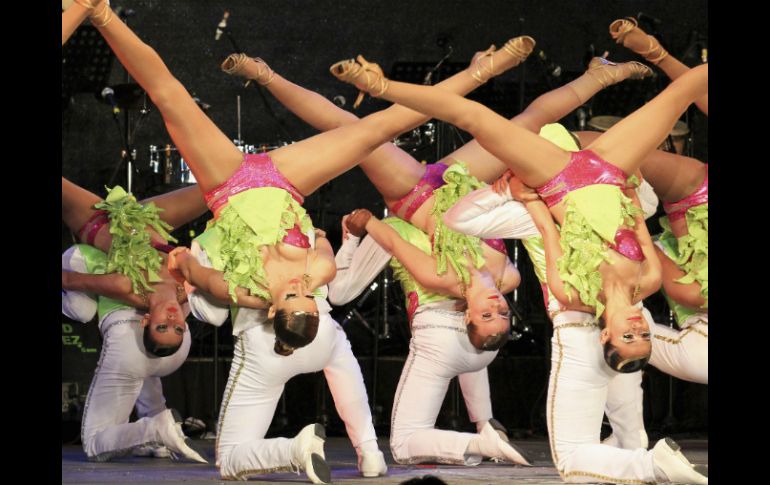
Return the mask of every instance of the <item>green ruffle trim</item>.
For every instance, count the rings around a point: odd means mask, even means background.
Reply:
[[[407,296],[407,308],[409,305],[408,294],[414,291],[418,296],[419,305],[438,301],[450,300],[452,297],[445,295],[431,292],[420,285],[400,261],[395,258],[391,258],[390,265],[393,271],[393,276],[401,285],[405,295]],[[431,245],[430,240],[427,234],[404,220],[394,217],[388,217],[381,221],[387,224],[395,230],[403,240],[415,246],[427,255],[431,255]]]
[[[438,275],[446,273],[448,263],[454,269],[460,279],[467,285],[470,281],[470,273],[466,266],[468,256],[475,268],[481,268],[485,262],[480,238],[459,233],[451,230],[443,223],[443,215],[460,199],[469,193],[486,185],[468,173],[467,166],[462,162],[451,165],[444,173],[443,178],[446,184],[434,191],[435,201],[431,214],[435,216],[436,222],[433,239],[433,253],[436,258]]]
[[[149,284],[162,281],[158,273],[163,262],[162,258],[151,244],[151,234],[144,229],[149,225],[162,237],[169,241],[178,242],[166,231],[174,228],[160,219],[159,214],[162,210],[151,203],[144,205],[139,204],[134,196],[118,185],[111,189],[107,188],[108,194],[104,201],[95,204],[94,208],[105,210],[109,217],[109,228],[112,239],[106,270],[107,273],[118,272],[131,279],[133,292],[137,294],[155,291]]]
[[[261,251],[262,247],[276,244],[282,240],[289,230],[299,223],[301,232],[306,233],[313,228],[312,222],[304,209],[287,192],[283,191],[285,196],[280,217],[273,221],[277,223],[277,227],[256,231],[254,225],[247,222],[232,202],[221,210],[218,218],[209,222],[207,229],[213,229],[217,231],[219,239],[219,254],[222,264],[223,277],[228,283],[229,293],[234,303],[236,299],[236,286],[248,289],[251,295],[255,295],[268,301],[272,300]],[[253,196],[246,191],[242,193],[248,197]],[[255,206],[252,210],[259,210]]]
[[[597,319],[603,312],[606,306],[597,298],[602,289],[602,278],[598,268],[603,261],[608,261],[607,251],[610,240],[603,238],[593,227],[585,216],[570,197],[571,193],[566,196],[566,210],[563,223],[560,232],[560,243],[563,254],[557,261],[559,274],[564,284],[566,293],[570,296],[572,288],[577,292],[582,303],[595,308]],[[632,201],[621,192],[619,188],[615,187],[615,192],[620,202],[620,220],[615,222],[616,230],[612,231],[613,236],[620,224],[635,227],[634,217],[642,212]],[[591,215],[596,218],[597,214]]]
[[[700,293],[705,300],[705,304],[701,307],[708,310],[708,203],[688,208],[685,215],[688,230],[688,234],[678,238],[672,233],[668,217],[662,217],[659,222],[664,231],[660,236],[660,240],[676,239],[676,254],[666,254],[687,274],[674,281],[684,284],[696,282],[701,286]]]

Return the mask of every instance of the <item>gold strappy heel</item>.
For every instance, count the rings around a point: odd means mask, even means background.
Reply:
[[[609,25],[609,33],[616,42],[642,56],[649,62],[656,65],[662,60],[670,54],[661,46],[659,42],[654,36],[646,34],[643,30],[638,27],[638,23],[636,19],[632,17],[626,17],[628,18],[616,20]]]
[[[518,65],[526,59],[532,51],[535,45],[535,40],[529,36],[520,36],[509,40],[500,50],[510,55],[510,57],[502,59],[496,69],[493,57],[496,51],[494,44],[482,54],[474,59],[471,74],[474,80],[482,84],[486,83],[490,79]]]
[[[586,74],[590,75],[596,79],[601,85],[604,88],[617,83],[626,79],[642,79],[646,77],[652,76],[653,72],[650,67],[635,61],[624,63],[615,63],[600,57],[594,57],[589,64]]]
[[[243,53],[229,55],[221,64],[221,70],[228,74],[240,76],[248,79],[246,86],[253,80],[263,86],[267,86],[274,78],[275,74],[273,70],[269,67],[265,61],[258,57],[252,58]],[[255,77],[251,77],[245,72],[245,65],[251,61],[257,64]]]
[[[360,91],[353,107],[358,108],[366,93],[374,97],[379,97],[387,90],[389,81],[385,77],[381,68],[375,63],[370,63],[359,54],[356,59],[350,59],[341,61],[334,64],[330,67],[330,72],[341,81],[355,85]]]

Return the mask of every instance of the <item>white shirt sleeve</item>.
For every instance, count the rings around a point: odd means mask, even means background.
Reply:
[[[75,291],[71,291],[62,289],[62,313],[71,319],[84,323],[91,321],[95,316],[97,312],[97,297],[88,293]],[[62,270],[83,273],[89,273],[84,258],[78,246],[76,245],[67,249],[62,255]]]
[[[218,304],[208,295],[204,292],[197,290],[190,291],[191,286],[185,285],[191,312],[195,318],[201,321],[209,323],[218,327],[222,325],[227,319],[229,315],[229,307]],[[210,268],[213,267],[204,249],[194,240],[191,245],[191,253],[202,266]]]
[[[462,233],[487,239],[523,239],[540,234],[532,218],[523,204],[513,199],[508,193],[501,195],[494,192],[491,187],[485,187],[471,192],[456,203],[444,214],[444,222],[450,229]]]
[[[373,238],[367,235],[359,245],[360,238],[349,234],[348,239],[344,241],[335,258],[337,266],[337,274],[333,281],[329,283],[329,301],[334,305],[342,305],[351,301],[363,292],[374,279],[387,265],[391,258],[390,254],[377,244]]]
[[[642,180],[640,186],[636,189],[644,214],[645,219],[648,219],[656,213],[658,206],[659,200],[652,187],[646,180]]]

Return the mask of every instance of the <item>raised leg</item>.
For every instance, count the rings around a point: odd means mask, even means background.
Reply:
[[[672,81],[691,69],[680,61],[672,56],[665,50],[654,36],[648,34],[638,27],[638,23],[635,18],[630,17],[616,20],[609,25],[610,35],[620,44],[638,54],[659,67]],[[695,101],[697,107],[708,116],[708,93]]]
[[[702,184],[706,173],[707,166],[696,159],[675,154],[660,150],[654,150],[642,161],[641,170],[644,177],[653,187],[657,195],[665,202],[672,202],[680,200],[690,194]]]
[[[190,166],[202,191],[208,191],[227,180],[240,166],[243,155],[207,116],[202,112],[181,83],[175,79],[155,50],[143,42],[115,14],[112,19],[108,24],[98,28],[121,62],[131,75],[147,92],[163,117],[167,130],[185,160]]]
[[[689,71],[674,81],[652,100],[610,128],[586,148],[630,174],[638,169],[647,155],[654,150],[664,141],[681,115],[693,101],[708,92],[708,65],[704,64]]]
[[[378,95],[393,102],[398,103],[450,123],[472,134],[479,144],[517,173],[524,182],[532,186],[540,186],[558,173],[566,164],[570,155],[550,142],[527,130],[510,122],[493,111],[478,103],[438,88],[393,81],[387,81],[385,90],[377,91]],[[365,84],[357,83],[358,88],[367,88]]]

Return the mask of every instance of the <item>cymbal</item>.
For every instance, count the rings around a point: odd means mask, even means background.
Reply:
[[[598,131],[604,132],[606,131],[622,119],[621,117],[617,116],[603,115],[595,116],[588,120],[587,125],[592,128]]]
[[[598,131],[604,132],[624,118],[617,116],[601,115],[592,117],[587,123],[589,127]],[[676,137],[681,137],[687,135],[690,131],[686,123],[680,120],[678,120],[675,124],[670,133],[671,136]]]
[[[141,109],[152,104],[142,87],[135,83],[126,83],[109,86],[114,92],[113,97],[118,108],[127,110],[134,109]],[[100,92],[94,93],[98,100],[106,104],[111,104],[107,98],[102,96]]]

